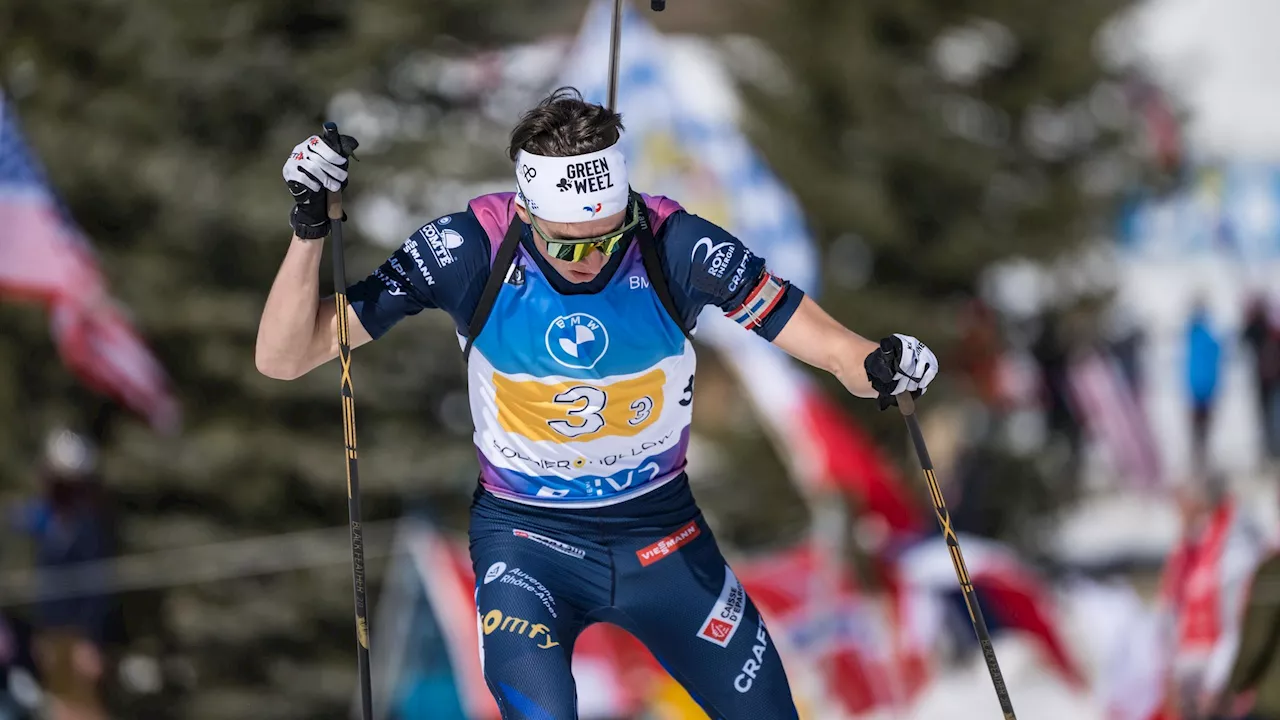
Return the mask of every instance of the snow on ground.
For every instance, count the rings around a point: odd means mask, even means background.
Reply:
[[[1070,651],[1099,690],[1122,689],[1125,700],[1142,704],[1154,698],[1143,696],[1143,688],[1154,689],[1156,685],[1131,670],[1135,668],[1150,670],[1156,666],[1151,662],[1126,662],[1131,672],[1121,677],[1114,663],[1122,644],[1132,641],[1131,629],[1142,623],[1143,601],[1124,584],[1107,585],[1085,581],[1059,598],[1063,631],[1071,646]],[[1046,669],[1034,644],[1017,635],[998,635],[994,647],[1015,713],[1023,720],[1105,720],[1102,704],[1093,690],[1074,689]],[[895,715],[886,711],[862,720],[931,720],[942,717],[951,720],[990,720],[1003,716],[986,665],[978,652],[973,652],[969,662],[939,678],[908,712]],[[822,716],[813,720],[836,720]]]
[[[1016,638],[1007,638],[996,645],[996,651],[1015,712],[1020,720],[1104,720],[1091,698],[1074,692],[1038,666],[1034,648]],[[1003,716],[987,669],[981,657],[975,654],[970,665],[935,682],[905,720],[932,720],[936,718],[947,718],[951,720],[992,720]]]

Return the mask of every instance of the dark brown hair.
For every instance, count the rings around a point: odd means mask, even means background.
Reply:
[[[534,108],[524,114],[512,132],[508,151],[510,159],[514,162],[520,150],[551,157],[563,157],[584,154],[608,148],[617,142],[623,127],[621,115],[600,105],[586,102],[578,90],[571,87],[559,87]]]

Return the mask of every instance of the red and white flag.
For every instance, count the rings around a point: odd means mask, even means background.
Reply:
[[[1254,572],[1272,546],[1253,519],[1233,500],[1227,499],[1209,514],[1203,525],[1183,539],[1170,555],[1162,574],[1158,599],[1159,609],[1166,619],[1171,651],[1173,681],[1205,696],[1215,696],[1226,681],[1238,645],[1242,610]]]
[[[117,303],[110,297],[96,258],[85,236],[62,208],[39,163],[24,142],[12,106],[0,92],[0,296],[41,302],[51,310],[53,335],[64,361],[87,386],[112,398],[145,417],[156,430],[168,433],[178,430],[179,406],[170,392],[166,374]]]
[[[1055,670],[1064,681],[1079,689],[1087,685],[1086,674],[1071,651],[1049,588],[1033,569],[1003,544],[984,538],[960,534],[959,539],[970,578],[989,629],[993,635],[1002,630],[1021,632],[1034,639],[1040,647],[1047,666]],[[888,570],[894,577],[894,587],[929,594],[939,598],[960,592],[950,552],[942,538],[930,538],[903,552]]]
[[[914,501],[899,473],[870,438],[837,403],[829,399],[797,362],[769,344],[731,324],[708,324],[700,335],[719,351],[741,380],[741,384],[788,467],[794,482],[807,491],[836,489],[854,498],[862,519],[875,521],[885,532],[885,540],[906,540],[927,531],[925,516]]]
[[[926,682],[929,647],[913,642],[909,634],[901,631],[899,608],[888,607],[861,592],[848,572],[839,570],[829,583],[815,584],[816,574],[829,571],[811,547],[807,545],[736,563],[744,587],[764,617],[791,680],[797,702],[818,717],[838,712],[840,717],[859,716],[884,710],[900,711],[910,706]],[[821,602],[813,602],[813,588],[821,587]]]

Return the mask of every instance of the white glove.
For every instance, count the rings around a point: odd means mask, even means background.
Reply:
[[[283,177],[296,198],[301,194],[296,191],[292,183],[298,183],[308,190],[318,193],[322,188],[332,192],[339,192],[344,187],[348,176],[347,165],[349,160],[327,145],[319,136],[313,135],[295,147],[291,153],[283,168]]]
[[[327,191],[339,192],[346,186],[348,175],[348,156],[358,146],[358,142],[350,136],[338,135],[337,130],[327,131],[324,138],[313,135],[294,148],[284,166],[282,173],[287,186],[295,201],[295,206],[290,215],[290,223],[296,235],[303,239],[317,239],[329,234],[330,223],[327,213]]]
[[[879,392],[882,409],[889,404],[896,404],[894,396],[908,391],[915,397],[924,393],[938,372],[938,361],[934,353],[918,339],[906,335],[896,334],[881,340],[879,349],[873,352],[866,358],[864,365],[872,387]]]

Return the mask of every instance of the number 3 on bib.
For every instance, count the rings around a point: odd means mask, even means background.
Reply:
[[[608,402],[608,396],[603,390],[590,386],[577,386],[555,396],[554,401],[557,405],[568,405],[573,406],[565,412],[573,420],[547,420],[548,426],[566,437],[574,438],[601,430],[606,424],[602,414]],[[644,395],[630,403],[628,408],[634,412],[634,416],[627,420],[629,426],[639,426],[651,417],[654,406],[653,398]]]
[[[632,427],[641,424],[651,416],[654,405],[652,398],[648,396],[644,396],[632,402],[629,407],[631,410],[635,411],[635,416],[627,421]]]
[[[605,420],[601,414],[607,403],[607,394],[599,388],[588,386],[576,386],[554,397],[554,402],[558,405],[566,405],[576,406],[566,411],[568,415],[578,421],[560,420],[550,420],[546,423],[553,429],[567,437],[573,438],[598,431],[605,426]],[[582,407],[575,407],[583,402]]]
[[[518,381],[494,374],[494,387],[499,423],[503,429],[531,440],[557,443],[592,440],[605,437],[633,437],[654,424],[663,413],[666,376],[662,370],[655,370],[640,376],[598,386],[577,382],[551,383],[529,380]]]

